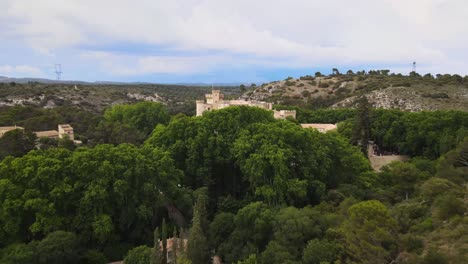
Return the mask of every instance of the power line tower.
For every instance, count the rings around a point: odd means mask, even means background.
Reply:
[[[55,67],[56,79],[59,80],[61,79],[62,70],[61,69],[61,64],[55,64]]]
[[[416,73],[416,61],[414,61],[412,65],[412,72]]]

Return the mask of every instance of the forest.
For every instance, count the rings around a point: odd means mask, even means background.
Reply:
[[[218,256],[226,263],[246,264],[259,263],[305,263],[309,264],[374,263],[464,263],[468,257],[467,181],[468,177],[468,113],[460,111],[405,112],[397,110],[373,109],[363,101],[356,109],[329,109],[313,110],[298,108],[297,120],[276,120],[270,111],[249,107],[232,107],[206,113],[200,117],[169,113],[162,104],[151,102],[110,106],[103,114],[68,108],[45,109],[19,106],[0,108],[0,125],[14,122],[25,127],[25,132],[11,131],[0,139],[0,263],[105,263],[122,260],[126,263],[166,263],[167,239],[175,237],[188,243],[176,243],[177,254],[172,263],[193,264],[211,263],[212,256]],[[61,142],[44,142],[38,150],[31,132],[39,126],[55,126],[59,122],[71,123],[85,144],[77,147]],[[372,140],[385,149],[413,157],[408,163],[394,162],[378,172],[371,169],[362,147],[367,140]],[[338,123],[338,131],[323,133],[310,129],[302,129],[299,123]]]

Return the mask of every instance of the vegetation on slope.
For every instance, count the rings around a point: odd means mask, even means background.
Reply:
[[[390,74],[388,70],[366,71],[362,71],[354,73],[352,71],[342,74],[337,71],[327,77],[317,72],[314,76],[303,76],[297,79],[290,77],[284,80],[264,84],[244,94],[244,98],[273,102],[279,104],[292,105],[312,109],[316,109],[328,107],[354,107],[359,96],[366,95],[373,106],[377,108],[409,110],[409,111],[430,110],[468,110],[466,102],[468,98],[468,76],[451,75],[447,74],[433,76],[429,74],[422,76],[416,73],[411,73],[408,77],[400,74]]]
[[[170,121],[164,109],[158,103],[141,103],[111,108],[98,121],[116,127],[126,127],[140,132],[145,143],[137,145],[115,142],[70,150],[59,147],[31,151],[4,158],[0,163],[0,263],[104,263],[117,260],[152,262],[155,255],[154,238],[167,238],[169,229],[187,237],[181,229],[190,229],[188,250],[182,249],[178,263],[204,263],[214,252],[228,263],[462,263],[467,258],[466,237],[468,230],[466,195],[468,139],[466,135],[467,117],[465,112],[449,111],[410,113],[393,110],[371,110],[369,114],[370,138],[417,156],[407,163],[394,163],[377,173],[370,170],[369,163],[354,141],[362,111],[328,110],[299,112],[299,120],[343,121],[338,132],[323,134],[314,130],[302,129],[297,123],[287,120],[275,120],[270,111],[247,107],[233,107],[206,113],[201,117],[173,116]],[[153,232],[157,227],[164,232]],[[451,138],[442,139],[445,134]]]

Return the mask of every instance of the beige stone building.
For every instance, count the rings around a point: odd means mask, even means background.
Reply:
[[[304,128],[311,128],[316,129],[320,132],[325,133],[329,131],[335,130],[337,129],[337,125],[335,124],[325,124],[318,123],[314,124],[302,124],[300,125]]]
[[[62,125],[58,125],[58,130],[59,138],[63,138],[67,137],[71,140],[74,141],[74,132],[72,127],[68,124],[60,124]]]
[[[284,119],[288,117],[296,118],[296,110],[272,110],[272,103],[263,102],[257,101],[235,100],[224,100],[224,95],[220,93],[220,90],[212,90],[212,94],[206,94],[205,96],[206,100],[196,100],[196,116],[201,116],[205,111],[209,111],[222,109],[231,106],[249,106],[262,108],[268,110],[274,111],[274,117],[280,119]]]
[[[24,128],[19,126],[15,126],[17,125],[13,126],[10,126],[0,127],[0,138],[4,136],[4,134],[8,132],[13,130],[18,129],[24,130]]]
[[[62,139],[67,137],[71,140],[74,141],[74,132],[72,127],[68,124],[59,124],[58,126],[58,130],[40,131],[34,132],[38,138],[42,138],[45,137],[53,139]]]

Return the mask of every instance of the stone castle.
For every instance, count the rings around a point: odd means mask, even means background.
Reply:
[[[273,110],[272,107],[272,103],[263,102],[257,101],[235,100],[224,100],[224,95],[220,93],[220,90],[212,90],[212,94],[205,94],[206,101],[202,100],[196,100],[196,116],[200,116],[206,111],[217,110],[225,108],[231,106],[249,106],[262,108],[267,110],[271,110],[274,112],[274,117],[278,119],[285,119],[288,117],[296,118],[296,110]]]

